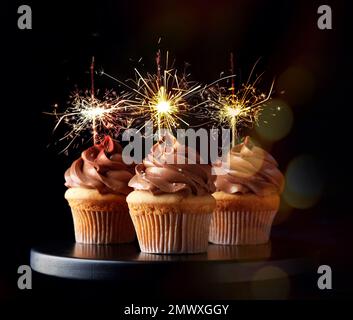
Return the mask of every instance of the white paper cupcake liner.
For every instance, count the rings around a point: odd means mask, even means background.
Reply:
[[[132,222],[129,214],[127,210],[116,210],[112,211],[94,210],[85,210],[80,207],[80,208],[71,207],[73,216],[76,243],[99,244],[122,243],[132,242],[135,238],[135,234]]]
[[[135,228],[141,251],[147,253],[155,253],[174,254],[206,252],[208,244],[209,229],[212,213],[208,214],[192,214],[176,213],[152,214],[145,214],[131,215]]]
[[[269,241],[272,223],[277,211],[214,211],[212,219],[210,229],[209,241],[214,244],[233,245],[262,244]]]

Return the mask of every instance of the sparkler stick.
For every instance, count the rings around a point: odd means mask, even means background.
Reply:
[[[156,57],[157,74],[157,81],[160,86],[161,83],[161,66],[160,62],[161,58],[160,48],[157,52]]]
[[[234,147],[237,136],[236,119],[236,110],[233,111],[234,115],[231,120],[232,134],[232,147]],[[231,86],[232,102],[234,105],[235,101],[235,80],[233,76],[231,79]],[[231,52],[230,55],[230,69],[232,76],[234,73],[234,63],[233,52]]]
[[[95,99],[94,84],[94,66],[95,60],[93,55],[90,68],[91,82],[91,97],[92,103],[93,103]],[[96,116],[97,115],[93,114],[92,124],[93,136],[93,143],[95,146],[98,142],[98,138],[97,135],[98,135],[97,131],[96,122]]]
[[[232,76],[234,73],[234,61],[233,52],[231,52],[230,55],[230,69]],[[231,88],[233,99],[235,95],[235,80],[233,76],[231,79]]]
[[[94,67],[95,59],[93,55],[90,68],[91,82],[91,96],[93,100],[94,97]]]
[[[163,86],[161,86],[161,66],[160,61],[161,57],[160,48],[157,52],[156,58],[157,74],[157,83],[159,88],[158,90],[158,94],[160,97],[160,103],[163,103],[163,105],[161,105],[160,109],[165,109],[167,112],[168,108],[167,99],[165,99],[165,90]],[[161,137],[161,114],[160,111],[157,115],[158,136],[158,139],[162,138]]]

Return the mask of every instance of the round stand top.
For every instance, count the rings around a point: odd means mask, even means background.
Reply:
[[[43,274],[70,279],[132,281],[145,281],[157,275],[161,277],[176,278],[183,276],[185,280],[195,282],[228,283],[275,279],[312,271],[317,266],[316,261],[317,254],[302,243],[278,239],[264,245],[237,246],[209,245],[207,253],[200,254],[180,255],[150,254],[140,252],[137,244],[101,245],[75,244],[54,244],[36,247],[31,250],[31,269]]]

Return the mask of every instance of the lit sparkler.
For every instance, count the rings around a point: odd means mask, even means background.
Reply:
[[[166,55],[166,67],[162,71],[161,62],[161,55],[159,50],[156,57],[157,74],[147,74],[145,78],[136,68],[135,70],[137,79],[133,82],[133,86],[128,86],[117,79],[103,72],[103,74],[117,81],[130,89],[135,95],[135,100],[130,106],[135,110],[131,112],[136,116],[152,120],[154,126],[158,131],[158,138],[161,139],[161,130],[166,129],[171,130],[179,126],[180,121],[187,125],[189,124],[180,116],[191,108],[187,100],[202,87],[187,80],[188,76],[185,72],[180,76],[175,68],[168,68],[168,51]]]
[[[231,88],[227,88],[219,86],[218,83],[221,79],[217,81],[217,85],[211,87],[208,91],[208,97],[210,110],[209,114],[214,121],[221,126],[225,125],[231,128],[232,134],[232,146],[235,146],[239,137],[239,130],[242,128],[247,127],[251,128],[253,125],[258,123],[259,116],[266,102],[271,98],[274,82],[273,81],[267,94],[259,91],[256,87],[263,74],[263,73],[256,77],[252,84],[251,81],[258,60],[253,67],[246,83],[241,85],[239,89],[235,90],[234,77],[232,77]],[[231,72],[234,73],[233,66],[233,56],[231,53]]]
[[[98,145],[102,136],[107,134],[113,137],[119,134],[121,129],[128,127],[130,121],[128,112],[128,106],[130,102],[129,98],[130,94],[125,94],[118,96],[113,90],[106,91],[102,94],[94,89],[94,57],[90,68],[91,74],[91,90],[82,91],[75,91],[70,97],[70,101],[69,105],[63,113],[57,112],[57,104],[53,113],[48,114],[56,116],[57,122],[53,131],[57,130],[59,126],[63,123],[68,127],[68,131],[64,135],[59,141],[68,140],[68,144],[61,152],[65,152],[69,147],[73,145],[78,138],[83,136],[84,133],[88,131],[92,133],[93,137],[93,143]],[[97,95],[102,97],[100,99],[95,96]]]

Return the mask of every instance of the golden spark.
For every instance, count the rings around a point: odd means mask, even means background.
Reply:
[[[226,126],[230,128],[232,132],[232,146],[235,146],[239,137],[239,131],[243,128],[247,127],[250,128],[258,123],[259,116],[266,102],[271,98],[274,82],[272,81],[269,91],[266,93],[261,92],[257,87],[263,73],[256,77],[252,83],[251,80],[258,60],[253,67],[246,83],[241,85],[236,91],[233,80],[230,88],[222,87],[218,84],[221,79],[215,83],[217,84],[210,87],[207,92],[208,98],[208,105],[210,108],[209,115],[215,123],[220,126]]]
[[[129,86],[117,79],[103,72],[103,74],[129,88],[135,95],[135,101],[129,106],[133,109],[132,116],[147,120],[152,120],[154,126],[158,131],[158,138],[161,138],[161,130],[166,129],[171,130],[178,127],[181,122],[187,125],[189,124],[184,120],[182,115],[186,113],[191,107],[188,102],[188,98],[195,94],[202,87],[188,80],[188,76],[185,71],[180,76],[177,69],[168,66],[168,51],[166,55],[165,67],[163,71],[160,63],[161,59],[160,51],[158,51],[156,58],[157,71],[156,74],[148,74],[144,76],[135,68],[136,80],[131,80],[133,84]]]
[[[95,60],[92,56],[92,61],[90,66],[91,88],[83,92],[77,91],[71,94],[69,105],[63,112],[57,113],[58,105],[55,105],[54,113],[46,113],[56,117],[57,121],[53,131],[57,130],[61,123],[65,123],[69,129],[59,141],[68,140],[68,145],[60,152],[66,152],[70,146],[74,144],[79,137],[83,138],[83,132],[88,131],[92,132],[93,144],[98,144],[104,135],[109,135],[113,137],[119,134],[120,130],[127,127],[131,121],[127,110],[130,103],[129,98],[131,94],[125,93],[119,96],[113,90],[105,91],[101,99],[96,97],[100,93],[99,89],[96,93],[94,85],[94,66]]]
[[[53,113],[47,113],[56,117],[57,121],[53,131],[57,130],[61,124],[65,124],[68,130],[58,141],[69,141],[65,148],[61,151],[64,152],[80,138],[83,138],[86,132],[92,133],[94,145],[98,143],[104,135],[109,135],[113,137],[118,135],[121,129],[127,128],[130,122],[128,110],[129,100],[127,95],[119,96],[113,91],[106,91],[103,95],[101,99],[98,98],[89,91],[82,92],[77,91],[70,95],[69,106],[62,112],[58,112],[57,105]],[[99,90],[95,93],[99,96]]]

